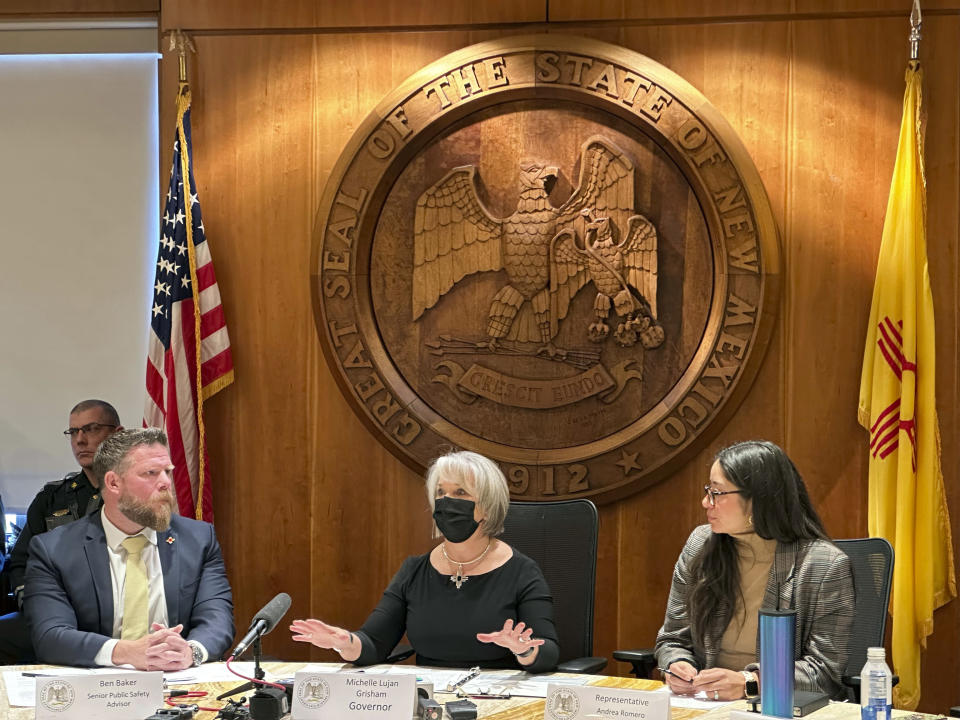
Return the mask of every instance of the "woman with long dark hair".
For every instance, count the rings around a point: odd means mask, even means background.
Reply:
[[[770,442],[750,440],[721,450],[712,466],[702,503],[709,523],[693,530],[676,564],[664,623],[657,637],[656,654],[659,667],[670,670],[665,680],[674,692],[689,695],[703,690],[710,699],[734,700],[757,691],[753,684],[762,682],[762,669],[758,667],[758,609],[796,609],[795,689],[820,691],[838,699],[844,697],[841,677],[847,663],[848,637],[854,614],[855,595],[849,558],[831,543],[814,508],[798,470],[780,447]]]

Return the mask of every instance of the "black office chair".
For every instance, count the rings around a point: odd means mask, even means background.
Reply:
[[[559,672],[597,673],[607,665],[606,657],[592,657],[595,582],[598,530],[598,513],[594,504],[585,498],[565,501],[535,502],[511,502],[501,539],[538,563],[552,592],[554,607],[554,618],[559,640]]]
[[[883,647],[894,561],[894,552],[890,543],[883,538],[860,538],[834,541],[838,548],[845,552],[851,560],[856,595],[855,618],[851,629],[848,662],[842,679],[851,701],[860,703],[860,673],[866,661],[867,647]],[[899,683],[899,676],[893,675],[893,685]]]
[[[851,561],[856,597],[854,622],[850,632],[850,641],[848,661],[842,680],[848,691],[849,700],[860,703],[860,672],[866,660],[866,648],[883,646],[894,559],[893,549],[889,542],[882,538],[861,538],[835,541],[836,546],[847,554]],[[651,648],[642,650],[614,651],[613,657],[619,661],[631,663],[633,672],[637,677],[648,678],[656,666],[654,652]],[[893,684],[898,684],[899,677],[894,675]]]

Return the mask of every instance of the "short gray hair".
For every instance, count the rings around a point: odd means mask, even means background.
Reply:
[[[504,474],[496,463],[482,455],[468,451],[460,451],[446,454],[435,459],[427,471],[426,480],[426,491],[431,512],[435,509],[436,489],[441,480],[452,482],[466,489],[476,497],[476,503],[485,519],[482,529],[484,535],[494,537],[503,533],[504,523],[510,502],[509,488]]]
[[[161,428],[144,428],[142,429],[129,429],[118,431],[103,441],[95,454],[92,467],[95,476],[102,487],[107,472],[112,471],[121,475],[126,468],[126,461],[128,456],[133,449],[140,446],[159,445],[168,447],[167,436]]]
[[[121,425],[119,414],[112,404],[106,401],[98,399],[88,399],[77,403],[70,411],[70,415],[95,408],[100,410],[103,417],[107,420],[107,424],[111,424],[117,426]]]

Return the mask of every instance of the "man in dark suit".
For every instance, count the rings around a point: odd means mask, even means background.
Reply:
[[[164,433],[156,428],[120,431],[103,442],[94,459],[94,471],[100,483],[104,506],[100,512],[33,538],[30,544],[23,602],[39,662],[83,666],[130,664],[139,669],[176,670],[220,657],[228,648],[234,635],[231,592],[219,546],[212,525],[176,515],[176,502],[172,490],[172,466]]]

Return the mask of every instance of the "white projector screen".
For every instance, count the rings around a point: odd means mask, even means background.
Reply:
[[[42,485],[78,468],[64,436],[69,408],[84,398],[102,398],[115,404],[125,426],[139,427],[142,421],[148,321],[159,229],[158,60],[155,54],[0,55],[0,97],[4,97],[4,111],[0,115],[0,449],[0,491],[7,511],[24,509]]]

